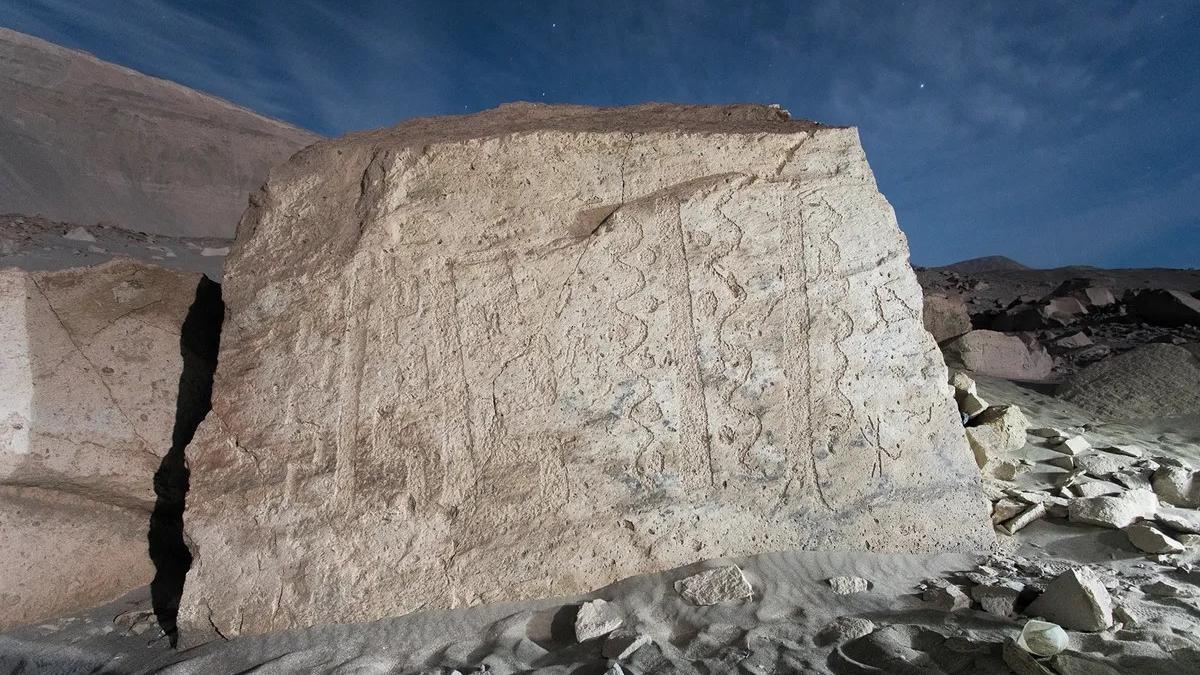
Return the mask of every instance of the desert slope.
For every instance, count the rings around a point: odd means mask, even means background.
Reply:
[[[0,27],[0,100],[5,101],[0,118],[0,213],[21,213],[81,224],[107,222],[134,230],[179,236],[231,237],[248,195],[264,181],[269,167],[319,138],[312,133],[254,113],[214,97]]]

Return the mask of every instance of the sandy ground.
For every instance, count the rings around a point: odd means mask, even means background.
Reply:
[[[1200,568],[1195,568],[1197,551],[1157,558],[1136,550],[1122,532],[1047,517],[1008,537],[1000,533],[996,551],[979,555],[897,555],[814,552],[772,553],[733,561],[715,560],[659,574],[626,579],[587,596],[424,613],[359,625],[331,626],[216,642],[179,653],[170,649],[149,618],[148,594],[143,590],[91,612],[9,632],[0,636],[0,672],[353,673],[616,673],[613,660],[602,655],[604,639],[576,643],[572,624],[580,602],[590,598],[606,598],[618,608],[626,629],[647,635],[654,641],[618,663],[624,673],[1006,673],[1002,643],[1018,634],[1028,616],[994,616],[978,608],[944,612],[921,600],[921,583],[945,578],[968,587],[982,579],[1018,579],[1036,589],[1062,570],[1086,564],[1107,581],[1114,603],[1141,618],[1135,627],[1120,624],[1099,633],[1070,631],[1068,652],[1091,673],[1200,673]],[[979,377],[980,392],[989,402],[1018,404],[1035,426],[1076,427],[1095,445],[1136,443],[1152,455],[1195,461],[1200,455],[1200,416],[1149,421],[1137,426],[1104,423],[1027,385]],[[694,607],[673,590],[673,582],[702,569],[736,562],[754,589],[753,599]],[[1031,489],[1051,485],[1062,470],[1041,462],[1057,454],[1032,435],[1025,447],[1009,454],[1030,463],[1010,486]],[[857,576],[871,581],[869,591],[844,596],[835,594],[826,580],[835,576]],[[865,635],[831,633],[827,627],[837,617],[867,618],[873,631]],[[1180,592],[1164,598],[1149,585],[1165,580]]]

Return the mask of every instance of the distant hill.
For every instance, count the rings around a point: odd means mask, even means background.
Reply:
[[[935,268],[960,273],[975,273],[1012,270],[1028,270],[1033,269],[1005,256],[987,256],[966,260]]]
[[[13,31],[0,28],[0,183],[0,213],[18,213],[87,225],[104,222],[135,230],[176,236],[231,237],[250,193],[263,183],[271,166],[318,139],[317,135],[174,83],[152,77]]]

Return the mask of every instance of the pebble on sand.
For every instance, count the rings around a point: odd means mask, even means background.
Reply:
[[[677,593],[693,604],[701,606],[715,605],[721,602],[744,599],[752,597],[753,589],[738,566],[731,565],[705,571],[676,582],[674,586]]]
[[[576,640],[582,642],[605,636],[622,626],[623,620],[616,608],[602,598],[582,604],[576,616],[575,625]]]
[[[838,576],[827,579],[827,583],[836,595],[847,595],[864,592],[870,589],[871,583],[869,580],[855,576]]]

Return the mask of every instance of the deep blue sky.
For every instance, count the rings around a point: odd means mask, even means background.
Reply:
[[[612,105],[647,101],[778,102],[798,117],[858,126],[880,186],[897,211],[919,265],[1000,253],[1037,266],[1064,265],[1200,267],[1200,1],[846,1],[593,0],[576,2],[344,0],[215,1],[119,0],[0,0],[0,24],[93,53],[105,59],[200,89],[327,135],[391,124],[411,116],[471,112],[516,100]]]

